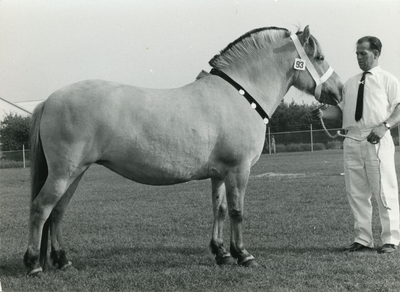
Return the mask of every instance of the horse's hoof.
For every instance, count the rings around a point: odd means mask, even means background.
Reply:
[[[31,277],[40,278],[44,276],[44,274],[42,268],[38,268],[36,269],[35,269],[27,273],[27,277]]]
[[[233,257],[229,256],[225,257],[221,257],[216,259],[216,261],[217,265],[221,266],[232,265],[236,265],[237,262],[236,261]]]
[[[249,260],[248,260],[239,264],[239,265],[244,267],[255,268],[261,266],[253,259]]]
[[[64,270],[72,268],[72,262],[68,261],[67,263],[60,267],[59,268],[60,270]]]

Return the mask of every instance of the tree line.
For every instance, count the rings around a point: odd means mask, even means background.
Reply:
[[[2,119],[0,126],[1,144],[1,150],[4,151],[18,150],[22,150],[24,145],[25,149],[30,149],[30,144],[29,140],[30,132],[31,116],[23,117],[17,114],[10,113]]]
[[[322,126],[319,120],[312,117],[312,110],[316,108],[318,104],[314,103],[310,105],[306,104],[298,104],[293,101],[289,103],[282,101],[272,116],[268,125],[269,129],[271,133],[286,132],[301,131],[310,130],[310,125],[312,125],[313,129],[322,129]],[[31,117],[23,117],[19,115],[10,113],[1,122],[0,128],[1,140],[1,151],[22,150],[24,144],[26,150],[30,148],[29,136],[30,130]],[[334,123],[326,123],[326,126],[330,128],[340,128],[341,126],[340,122]]]
[[[314,103],[310,104],[298,104],[293,101],[289,103],[282,101],[279,105],[276,110],[272,116],[269,125],[271,133],[286,132],[299,131],[303,131],[310,130],[310,124],[314,130],[323,129],[322,125],[319,119],[313,118],[312,114],[312,110],[316,109],[321,104]],[[341,124],[340,120],[335,122],[325,122],[326,128],[341,128]]]

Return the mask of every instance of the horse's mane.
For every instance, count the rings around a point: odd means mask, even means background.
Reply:
[[[196,78],[196,80],[197,80],[209,75],[211,73],[205,72],[207,71],[202,70],[198,75]]]
[[[278,41],[290,36],[290,32],[284,28],[272,27],[263,28],[255,29],[243,35],[233,42],[231,43],[217,55],[214,56],[209,62],[210,66],[215,67],[213,68],[221,69],[228,66],[237,59],[241,59],[243,55],[247,55],[260,49],[271,47],[273,45]]]
[[[227,67],[239,59],[248,54],[264,48],[270,48],[279,41],[290,36],[290,31],[284,28],[272,27],[266,27],[252,30],[238,38],[238,39],[231,43],[217,55],[214,56],[209,62],[210,66],[217,69],[222,69]],[[310,46],[314,56],[321,53],[318,49],[319,45],[318,41],[311,35],[307,44]],[[295,34],[299,34],[303,31],[298,30]]]

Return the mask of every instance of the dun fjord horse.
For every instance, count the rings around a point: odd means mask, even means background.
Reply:
[[[229,45],[209,62],[213,70],[199,75],[196,81],[181,88],[164,90],[148,89],[100,80],[83,81],[65,87],[57,91],[36,108],[33,116],[32,137],[32,197],[29,222],[29,241],[24,261],[29,275],[36,275],[42,272],[46,260],[48,236],[50,232],[52,263],[61,270],[71,265],[63,246],[61,223],[67,206],[86,170],[95,162],[127,178],[140,183],[152,185],[166,185],[211,178],[214,221],[210,246],[218,264],[237,264],[245,266],[257,266],[255,259],[244,247],[242,234],[244,196],[251,168],[259,158],[264,144],[267,121],[291,86],[313,95],[321,102],[335,105],[341,98],[342,83],[337,75],[327,63],[316,39],[311,35],[308,27],[294,34],[283,28],[270,27],[250,31]],[[230,251],[224,248],[222,237],[224,216],[229,213],[231,228]]]

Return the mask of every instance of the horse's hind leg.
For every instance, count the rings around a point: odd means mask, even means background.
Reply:
[[[253,256],[244,248],[243,239],[243,224],[244,200],[244,196],[247,185],[250,169],[245,167],[242,169],[236,170],[228,173],[225,179],[227,202],[231,225],[231,236],[230,251],[232,256],[237,259],[239,265],[246,266],[258,266],[258,263],[255,261]]]
[[[60,269],[65,269],[73,265],[67,258],[62,236],[62,220],[68,205],[84,173],[81,173],[69,187],[65,194],[62,197],[53,210],[51,214],[50,232],[51,238],[51,253],[50,257],[54,266]]]
[[[224,265],[235,264],[236,262],[231,256],[229,252],[225,248],[223,245],[223,230],[224,220],[226,216],[227,211],[227,207],[225,190],[225,186],[223,181],[215,179],[211,179],[212,185],[212,195],[213,213],[214,219],[213,223],[212,238],[210,243],[210,247],[212,252],[215,256],[216,263],[219,265]]]
[[[50,175],[49,175],[38,195],[32,203],[30,208],[29,229],[28,247],[24,257],[24,262],[28,270],[28,275],[33,275],[42,271],[42,267],[45,263],[40,261],[45,259],[45,256],[40,256],[43,231],[44,224],[50,215],[53,209],[65,192],[69,183],[69,178],[61,178],[57,179]]]

